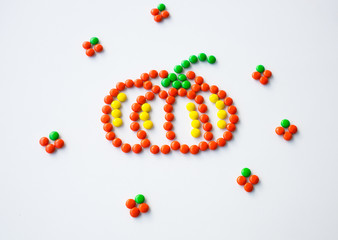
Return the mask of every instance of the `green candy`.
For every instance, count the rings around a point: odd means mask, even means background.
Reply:
[[[251,174],[251,170],[248,168],[243,168],[241,171],[242,176],[247,177],[249,177]]]
[[[175,80],[172,84],[173,87],[177,89],[181,88],[182,85],[181,82],[176,80],[176,82]]]
[[[53,131],[49,134],[49,138],[54,141],[58,139],[59,137],[59,133],[55,131]]]
[[[286,119],[283,119],[281,122],[281,126],[285,128],[288,128],[290,125],[290,121]]]
[[[187,81],[183,81],[182,83],[182,87],[185,89],[189,89],[191,87],[191,83],[190,82],[186,80]]]
[[[257,66],[256,67],[256,71],[261,73],[264,72],[265,68],[263,65],[259,65]]]
[[[161,85],[164,87],[169,87],[171,83],[170,79],[166,78],[164,78],[163,80],[162,78]]]
[[[205,61],[207,58],[206,54],[205,53],[201,53],[198,55],[198,59],[201,61]]]
[[[181,73],[183,71],[183,67],[181,65],[177,65],[174,67],[174,71],[177,73]]]
[[[177,75],[174,73],[170,73],[168,76],[168,77],[170,80],[172,82],[176,80],[177,80]]]
[[[90,39],[90,43],[94,45],[98,44],[99,43],[99,39],[97,37],[93,37]]]
[[[166,6],[162,3],[157,6],[157,7],[159,11],[164,11],[166,8]]]
[[[187,60],[183,60],[181,63],[181,64],[184,68],[188,68],[190,66],[190,62]]]
[[[186,75],[182,74],[181,73],[178,77],[178,80],[183,81],[187,80],[187,79]]]
[[[196,55],[192,55],[189,57],[189,61],[192,63],[196,63],[198,60],[197,56]]]
[[[144,202],[145,200],[145,199],[144,195],[140,194],[138,194],[135,198],[135,202],[138,204],[140,204]]]
[[[214,64],[216,61],[216,60],[215,56],[211,55],[210,55],[207,60],[210,64]]]

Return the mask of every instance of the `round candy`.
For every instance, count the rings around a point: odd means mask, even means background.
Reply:
[[[173,141],[173,143],[172,141],[170,145],[172,150],[178,150],[180,147],[180,143],[177,141]]]
[[[139,216],[140,212],[140,210],[136,207],[132,208],[130,211],[130,215],[135,218]]]
[[[181,65],[177,65],[174,67],[174,71],[177,73],[181,73],[183,71],[183,67]]]
[[[158,146],[156,145],[154,145],[150,147],[150,152],[154,154],[160,153],[159,152],[160,150]]]
[[[168,154],[170,151],[170,147],[167,145],[162,145],[161,150],[162,153],[164,154]]]
[[[49,141],[47,137],[42,137],[39,141],[40,145],[43,146],[47,146],[49,142]]]
[[[139,123],[137,122],[132,122],[130,125],[130,129],[133,131],[138,131],[140,127]]]
[[[90,39],[90,43],[93,45],[98,44],[99,40],[97,37],[93,37]]]
[[[253,190],[253,185],[250,183],[246,183],[244,186],[245,191],[250,192]]]
[[[120,93],[117,95],[117,99],[121,102],[123,102],[127,100],[127,95],[124,93]]]
[[[150,140],[148,139],[145,139],[141,140],[141,146],[144,148],[148,148],[150,145]]]
[[[111,115],[115,118],[120,118],[121,116],[122,115],[120,110],[118,109],[114,109],[111,113]]]
[[[55,150],[55,146],[52,144],[48,144],[45,148],[46,152],[49,153],[53,153]]]
[[[165,10],[161,12],[161,16],[164,18],[168,18],[169,16],[169,12],[166,10]]]
[[[103,46],[101,44],[97,44],[94,46],[94,50],[97,52],[101,52],[103,50]]]
[[[136,194],[135,201],[138,205],[139,204],[143,203],[145,200],[145,199],[144,195],[140,194],[138,194],[137,196]]]
[[[298,130],[296,126],[294,125],[290,125],[288,129],[291,134],[295,134],[297,131]]]
[[[180,152],[184,154],[188,153],[189,151],[189,146],[185,144],[182,144],[180,148]]]
[[[157,7],[158,10],[160,11],[164,11],[166,7],[163,3],[160,3]]]
[[[246,178],[242,176],[239,176],[237,179],[237,183],[242,186],[246,183]]]
[[[140,207],[138,207],[141,213],[145,213],[148,212],[149,208],[148,204],[144,203],[143,203],[138,206]]]
[[[188,68],[190,66],[190,62],[187,60],[183,60],[181,63],[181,64],[184,68]]]
[[[281,122],[281,126],[285,128],[288,128],[290,125],[290,121],[286,119],[283,119]]]
[[[84,41],[82,45],[84,49],[89,49],[91,47],[91,43],[87,41],[85,41],[85,43]]]
[[[152,10],[151,8],[151,15],[155,16],[159,14],[159,10],[157,8],[153,8]]]
[[[189,113],[189,117],[193,120],[198,119],[198,112],[196,111],[192,111]]]
[[[210,64],[214,64],[216,61],[216,60],[215,56],[211,55],[207,57],[209,58],[207,60]]]
[[[135,153],[140,153],[142,150],[142,146],[139,144],[134,144],[132,148],[132,151]]]
[[[217,114],[218,118],[223,119],[225,119],[227,116],[227,112],[224,110],[219,110]]]
[[[259,81],[260,81],[261,84],[266,85],[268,82],[268,78],[264,76],[262,76]]]
[[[251,174],[251,170],[248,168],[243,168],[241,171],[242,176],[247,177],[249,177]]]
[[[277,127],[275,130],[276,134],[278,135],[282,135],[286,132],[285,131],[283,127]]]
[[[217,94],[211,94],[209,97],[210,102],[215,103],[219,100],[219,98]]]
[[[252,78],[256,80],[259,80],[261,76],[261,73],[260,73],[256,71],[257,72],[253,72],[252,74]]]
[[[178,76],[178,80],[182,81],[182,82],[186,80],[187,80],[187,76],[183,74],[179,74]]]
[[[191,130],[191,134],[194,138],[198,138],[201,134],[201,131],[199,129],[195,128]]]
[[[131,151],[131,147],[130,144],[126,143],[121,146],[121,150],[125,153],[127,153]]]
[[[95,53],[95,51],[91,48],[90,48],[86,50],[86,55],[90,57],[94,55]]]
[[[223,120],[219,120],[217,123],[217,126],[221,129],[227,128],[226,127],[227,123]]]
[[[131,209],[135,207],[136,205],[136,203],[134,199],[129,199],[125,202],[127,203],[125,204],[128,209]]]
[[[292,134],[289,132],[285,132],[283,136],[284,139],[288,141],[292,139]]]
[[[191,87],[191,83],[190,82],[186,80],[187,81],[183,81],[182,83],[182,87],[185,89],[189,89]]]
[[[142,108],[141,106],[142,111],[146,112],[150,112],[151,111],[151,107],[149,103],[146,103],[142,104]]]
[[[254,175],[251,175],[249,179],[249,180],[252,184],[256,184],[260,181],[259,180],[258,176]]]
[[[198,55],[198,59],[201,61],[205,61],[207,58],[206,54],[205,53],[201,53]]]
[[[188,103],[186,106],[187,110],[189,111],[193,111],[197,108],[196,107],[194,103]]]
[[[121,118],[115,118],[115,120],[114,118],[112,122],[115,127],[120,127],[123,123],[123,122]]]
[[[174,81],[172,84],[173,87],[177,89],[181,88],[182,85],[180,81]]]
[[[192,63],[196,63],[198,60],[197,56],[196,55],[192,55],[189,57],[189,61]]]
[[[189,149],[191,154],[195,154],[194,155],[198,153],[199,153],[199,147],[196,145],[191,145]]]
[[[153,126],[153,122],[149,120],[146,120],[145,122],[144,120],[143,127],[147,129],[151,129]]]
[[[191,126],[194,128],[200,128],[201,124],[199,120],[194,120],[191,122]]]
[[[114,109],[119,109],[121,106],[121,102],[116,100],[115,100],[111,103],[111,107]]]
[[[55,131],[53,131],[49,134],[49,138],[54,141],[59,138],[59,133]]]
[[[220,110],[224,109],[225,105],[225,104],[222,100],[218,100],[215,104],[216,108]]]
[[[263,65],[259,65],[257,66],[256,67],[256,71],[260,73],[263,73],[265,69]]]
[[[54,143],[55,147],[59,149],[63,147],[64,145],[64,141],[61,139],[57,139]]]
[[[272,74],[270,70],[265,70],[263,73],[264,76],[268,78],[272,76]]]
[[[169,87],[171,82],[170,79],[166,78],[165,78],[161,80],[161,85],[164,87]]]
[[[172,131],[168,131],[166,134],[167,139],[171,140],[175,139],[175,135],[176,136],[174,132]]]
[[[162,20],[162,15],[158,14],[159,15],[154,16],[154,20],[157,22],[161,22]]]
[[[139,118],[143,121],[145,121],[149,119],[149,113],[145,112],[141,112],[139,116]]]
[[[177,80],[177,75],[174,73],[170,73],[168,76],[168,77],[170,80],[172,82],[176,80]]]

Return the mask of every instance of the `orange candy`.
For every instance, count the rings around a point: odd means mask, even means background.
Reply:
[[[168,154],[170,151],[170,147],[167,145],[162,145],[161,150],[162,153],[164,154]]]
[[[137,122],[132,122],[130,125],[130,129],[133,131],[138,131],[140,127],[139,123]]]
[[[140,75],[141,80],[145,81],[149,80],[149,74],[147,73],[142,73],[141,76]]]
[[[139,88],[143,87],[143,81],[140,79],[136,79],[134,82],[135,87]]]
[[[154,20],[157,22],[161,22],[162,20],[162,16],[160,15],[156,15],[155,17],[154,15]]]
[[[146,148],[150,146],[150,140],[148,139],[143,139],[141,142],[141,146],[144,148]]]
[[[201,85],[202,85],[202,84],[204,81],[203,77],[199,76],[198,75],[195,79],[195,83]]]
[[[226,127],[228,131],[232,132],[236,130],[236,128],[235,124],[231,123],[229,123],[229,125],[228,123]]]
[[[166,98],[166,102],[169,104],[174,104],[175,102],[175,97],[171,96],[169,96]]]
[[[175,135],[176,136],[174,132],[172,131],[168,131],[166,134],[167,139],[171,140],[175,139]]]
[[[111,123],[105,123],[103,126],[104,131],[108,132],[112,131],[113,127]]]
[[[153,100],[155,96],[153,92],[148,92],[145,94],[145,98],[148,100]]]
[[[182,144],[180,147],[180,152],[184,154],[188,153],[189,151],[189,146],[185,144]]]
[[[40,145],[43,146],[47,146],[49,142],[49,139],[46,137],[42,137],[39,141]]]
[[[256,184],[260,181],[259,180],[258,176],[254,175],[251,175],[249,179],[250,183],[255,184]]]
[[[173,121],[174,117],[174,114],[170,113],[166,113],[165,118],[167,121]]]
[[[158,85],[154,85],[152,88],[152,92],[156,94],[160,92],[161,89],[160,88]]]
[[[53,153],[55,150],[55,146],[52,144],[48,144],[45,148],[46,152],[49,153]]]
[[[167,112],[168,113],[173,111],[173,106],[170,104],[165,104],[163,108],[165,112]]]
[[[222,99],[226,97],[227,95],[227,93],[223,90],[219,90],[217,94],[220,99]]]
[[[208,110],[208,107],[204,104],[200,104],[198,107],[199,112],[204,113]]]
[[[293,134],[297,133],[298,130],[296,126],[294,125],[290,125],[288,129],[291,134]]]
[[[56,148],[60,149],[61,148],[64,146],[64,141],[62,139],[58,139],[56,140],[55,140],[54,144]]]
[[[116,97],[118,95],[119,91],[117,89],[113,88],[114,89],[111,89],[109,93],[112,97]]]
[[[237,115],[231,115],[229,118],[230,122],[234,124],[236,124],[237,123],[239,119]]]
[[[139,216],[140,212],[140,210],[136,207],[132,208],[130,211],[130,215],[135,218]]]
[[[226,145],[226,140],[223,138],[218,138],[216,142],[217,142],[218,146],[222,147]]]
[[[213,134],[210,132],[205,132],[204,135],[205,140],[209,141],[213,139]]]
[[[149,208],[148,204],[144,203],[141,203],[138,208],[139,208],[139,209],[141,213],[145,213],[148,212]]]
[[[113,100],[113,97],[111,95],[107,95],[106,97],[105,95],[104,102],[107,104],[111,104]]]
[[[162,100],[163,99],[167,98],[168,94],[165,90],[163,90],[159,92],[159,96]]]
[[[149,76],[152,78],[156,78],[158,76],[158,72],[156,70],[152,70],[149,72]]]
[[[169,131],[173,128],[173,124],[170,122],[166,122],[163,124],[163,128],[168,131]]]
[[[148,90],[152,89],[152,82],[148,81],[145,81],[143,84],[144,89]]]
[[[87,41],[85,41],[85,43],[84,41],[82,45],[84,49],[89,49],[91,47],[91,43]]]
[[[195,73],[192,71],[188,71],[186,74],[187,78],[190,79],[194,79],[195,77]]]
[[[275,130],[276,134],[278,135],[282,135],[286,132],[285,131],[283,127],[277,127]]]
[[[129,118],[133,121],[137,121],[139,118],[139,114],[136,112],[132,112],[129,117],[131,117]]]
[[[233,101],[232,98],[228,97],[226,98],[225,98],[224,102],[226,106],[228,106],[232,105]]]
[[[199,144],[199,147],[201,151],[203,151],[207,150],[209,146],[207,142],[203,141],[202,140]]]
[[[239,176],[237,179],[237,183],[242,186],[246,183],[246,178],[243,176]]]
[[[159,152],[159,147],[156,145],[152,145],[150,148],[150,152],[154,154],[160,153]]]
[[[133,103],[131,107],[131,108],[134,112],[138,112],[141,111],[141,105],[138,103]]]
[[[228,112],[231,114],[235,114],[237,112],[237,108],[234,106],[232,105],[228,107]]]
[[[285,132],[283,136],[284,139],[288,141],[292,139],[292,134],[289,132]]]
[[[203,123],[205,123],[209,121],[209,119],[208,115],[204,114],[203,114],[201,115],[200,116],[200,121]]]
[[[217,94],[219,89],[217,86],[213,85],[211,86],[210,87],[210,92],[214,94]]]
[[[138,104],[139,103],[141,105],[145,103],[146,102],[146,98],[144,96],[140,95],[141,96],[138,96],[136,100]]]
[[[177,141],[173,141],[170,146],[171,146],[172,151],[173,150],[177,150],[180,149],[180,143]]]
[[[196,97],[196,93],[194,91],[190,90],[188,91],[187,92],[187,98],[192,99],[194,99]]]
[[[161,12],[161,16],[164,18],[168,18],[169,16],[169,12],[166,10],[165,10]]]
[[[134,81],[130,79],[129,79],[125,81],[125,86],[128,88],[130,88],[134,86]]]
[[[209,149],[213,150],[217,149],[218,145],[215,141],[210,141],[208,145],[209,145]]]
[[[250,183],[246,183],[244,186],[245,191],[250,192],[253,190],[253,185]]]
[[[95,51],[91,48],[90,48],[86,50],[86,55],[90,57],[94,55],[95,53]]]
[[[103,50],[103,46],[101,44],[97,44],[94,46],[94,50],[97,52],[101,52]]]
[[[210,87],[209,86],[207,83],[202,83],[201,86],[201,90],[204,91],[208,91]]]
[[[126,207],[129,209],[131,209],[135,207],[136,205],[136,203],[134,199],[128,199],[126,202]]]
[[[200,85],[196,84],[193,84],[191,87],[192,91],[197,92],[199,92],[201,89]]]
[[[227,131],[223,133],[223,137],[226,141],[230,141],[232,138],[232,133],[228,131]]]
[[[108,105],[106,105],[102,107],[102,112],[105,114],[110,114],[111,112],[111,107]]]
[[[168,93],[169,95],[174,97],[177,96],[178,92],[179,91],[175,88],[170,88],[168,91]]]
[[[183,88],[180,88],[178,91],[178,95],[182,97],[186,96],[187,94],[187,90]]]
[[[162,70],[159,72],[159,76],[162,78],[166,78],[168,76],[168,72],[166,70]]]
[[[263,73],[264,76],[268,78],[272,76],[272,74],[270,70],[265,70]]]
[[[264,76],[262,76],[259,81],[260,81],[261,84],[266,85],[268,82],[268,78]]]
[[[127,153],[131,151],[131,147],[130,144],[126,143],[121,146],[121,150],[125,153]]]
[[[195,101],[197,104],[201,104],[205,101],[204,100],[203,96],[199,95],[195,97]]]
[[[190,153],[195,154],[199,153],[199,147],[197,145],[193,145],[189,148],[190,152]]]
[[[157,8],[153,8],[152,10],[151,8],[151,15],[155,16],[159,14],[159,10]]]
[[[135,153],[140,153],[142,150],[142,146],[139,144],[134,144],[132,148],[132,151]]]
[[[112,142],[113,146],[118,147],[120,147],[122,143],[122,140],[119,138],[115,138]]]
[[[212,124],[209,122],[207,122],[203,124],[203,129],[206,131],[211,131],[212,129]]]
[[[256,80],[259,80],[261,76],[262,75],[258,72],[253,72],[252,74],[252,78]]]
[[[120,90],[118,91],[123,91],[125,88],[125,83],[121,82],[118,82],[116,85],[116,89]]]
[[[113,132],[108,132],[106,135],[106,139],[109,140],[113,140],[115,137],[115,133]]]
[[[147,135],[147,133],[143,130],[141,130],[137,132],[137,137],[140,139],[145,139]]]

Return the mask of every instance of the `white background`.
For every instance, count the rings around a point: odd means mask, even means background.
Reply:
[[[240,1],[165,1],[171,17],[160,24],[153,21],[150,11],[159,1],[72,1],[2,0],[0,4],[0,102],[1,106],[0,129],[0,240],[109,239],[145,239],[149,240],[194,239],[251,239],[335,239],[338,233],[337,150],[337,97],[338,29],[337,0]],[[103,98],[116,83],[130,78],[135,79],[152,69],[171,69],[182,60],[201,52],[216,55],[217,64],[196,64],[193,70],[211,84],[216,84],[226,91],[234,100],[241,121],[232,141],[224,148],[194,156],[177,153],[155,156],[146,151],[139,155],[123,153],[105,139],[100,120]],[[193,143],[190,133],[190,122],[185,106],[187,100],[177,99],[175,128],[180,142]],[[155,124],[150,139],[159,144],[167,143],[163,128],[163,101],[154,101],[151,117]],[[66,147],[49,156],[38,143],[40,137],[47,136],[51,130],[57,130],[65,141]],[[135,219],[130,217],[124,202],[139,193],[145,195],[151,211]],[[243,167],[248,167],[262,179],[251,194],[235,183]],[[139,94],[133,90],[126,92],[130,100],[123,107],[124,128],[115,132],[131,143],[137,143],[136,135],[129,130],[129,106]],[[287,142],[273,132],[283,118],[287,118],[300,129],[292,141]],[[98,36],[105,50],[93,58],[87,57],[81,44],[93,36]],[[257,64],[262,64],[274,74],[269,85],[263,86],[250,77]],[[218,119],[212,109],[213,121]]]

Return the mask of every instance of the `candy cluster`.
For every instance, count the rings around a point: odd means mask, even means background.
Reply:
[[[287,119],[283,119],[281,122],[281,126],[277,127],[275,130],[276,134],[279,135],[283,135],[283,138],[287,141],[291,140],[293,136],[293,134],[297,133],[298,130],[296,126],[295,125],[291,125],[289,120]],[[285,131],[286,128],[289,131]]]
[[[128,199],[126,202],[126,206],[129,210],[130,208],[130,215],[135,218],[139,216],[141,214],[139,213],[144,213],[148,212],[149,208],[148,204],[146,202],[145,204],[145,199],[144,195],[140,194],[139,194],[134,198],[136,199]],[[138,203],[138,207],[137,205]]]
[[[59,133],[55,131],[52,131],[49,135],[50,140],[54,141],[54,144],[50,143],[49,144],[49,139],[46,137],[42,137],[39,141],[40,145],[45,147],[46,152],[50,154],[54,152],[56,148],[59,149],[63,147],[64,146],[64,142],[63,140],[59,138]]]
[[[155,8],[151,9],[151,13],[154,17],[154,19],[156,22],[160,22],[164,19],[169,17],[169,13],[166,9],[166,6],[162,3],[158,5],[157,8]]]
[[[91,41],[84,41],[82,45],[85,50],[86,48],[86,55],[90,57],[94,55],[96,51],[97,52],[101,52],[103,50],[103,46],[100,44],[99,43],[99,39],[97,37],[93,37],[89,40]],[[92,47],[93,45],[93,49]]]
[[[251,175],[251,170],[248,168],[244,168],[241,170],[241,174],[243,174],[237,178],[237,183],[242,186],[244,185],[244,190],[248,192],[251,192],[253,189],[253,185],[257,184],[259,181],[259,179],[257,175]],[[247,182],[247,178],[249,177],[249,182]]]
[[[269,78],[273,75],[272,74],[270,70],[265,70],[265,67],[263,65],[259,65],[256,67],[256,71],[252,73],[252,78],[256,80],[259,80],[261,84],[265,85],[269,82]]]

